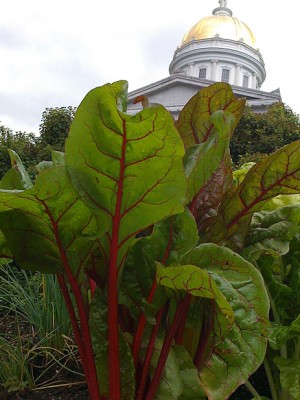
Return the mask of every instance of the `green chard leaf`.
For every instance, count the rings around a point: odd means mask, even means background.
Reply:
[[[20,190],[24,190],[32,187],[32,183],[30,178],[23,164],[18,155],[14,150],[8,149],[11,161],[12,168],[4,175],[0,183],[0,190],[13,190],[15,189]]]
[[[175,351],[171,348],[167,358],[165,367],[163,372],[158,390],[155,397],[155,400],[178,400],[183,390],[183,384],[181,376],[180,365]],[[163,340],[161,337],[157,337],[155,343],[153,354],[151,359],[150,368],[150,376],[152,377],[157,366],[163,344]],[[143,342],[142,346],[142,350],[141,354],[146,353],[148,343]]]
[[[269,336],[269,341],[270,345],[273,349],[278,350],[289,340],[295,338],[299,338],[300,341],[300,313],[297,318],[292,322],[290,326],[284,326],[276,324],[277,323],[272,324],[272,325]]]
[[[13,256],[7,242],[5,237],[3,233],[0,230],[0,258],[13,258]]]
[[[178,362],[179,368],[179,373],[182,383],[182,391],[180,396],[178,400],[196,400],[206,399],[206,396],[204,392],[201,387],[200,381],[197,370],[189,354],[183,346],[175,345],[172,348],[176,356]]]
[[[278,357],[274,357],[274,361],[280,371],[280,382],[283,389],[288,392],[293,400],[298,400],[300,397],[300,359],[286,359]]]
[[[94,242],[82,237],[82,231],[89,229],[101,233],[90,212],[80,200],[71,185],[66,173],[65,167],[59,167],[45,170],[38,175],[35,185],[30,189],[19,192],[10,191],[0,192],[0,226],[9,247],[19,265],[26,269],[36,270],[53,273],[65,273],[69,269],[79,277],[94,246]]]
[[[140,305],[146,302],[155,281],[156,271],[155,261],[160,261],[166,265],[180,261],[181,257],[194,247],[197,242],[198,236],[194,219],[187,208],[184,213],[172,216],[154,225],[153,231],[150,236],[140,238],[135,240],[130,249],[126,258],[121,285],[121,302],[129,307],[134,316],[140,314]],[[160,294],[158,288],[154,299],[151,303],[155,304],[155,298]],[[155,308],[159,307],[160,302]]]
[[[254,214],[251,222],[249,231],[245,239],[245,248],[242,253],[244,255],[248,258],[257,259],[263,254],[267,254],[268,253],[280,256],[288,253],[290,248],[290,243],[300,230],[300,203],[279,208],[273,211],[261,211]]]
[[[182,110],[176,123],[178,129],[187,150],[184,160],[185,170],[188,180],[187,202],[190,202],[190,209],[196,220],[200,230],[204,230],[209,225],[210,219],[214,216],[223,195],[232,185],[232,179],[231,162],[229,152],[229,142],[233,132],[242,115],[245,102],[235,98],[229,84],[217,83],[198,92],[187,104]]]
[[[244,383],[263,361],[267,345],[268,327],[269,301],[262,277],[255,267],[240,256],[229,249],[212,244],[202,244],[191,251],[182,261],[206,270],[233,310],[235,319],[231,329],[221,342],[216,342],[212,349],[211,354],[200,372],[200,381],[209,399],[220,400],[228,398],[240,384]]]
[[[209,136],[206,141],[197,145],[188,148],[184,159],[185,171],[187,178],[187,202],[192,202],[191,208],[195,207],[194,203],[199,202],[198,197],[200,196],[205,185],[209,183],[220,166],[223,160],[225,155],[229,150],[229,145],[231,129],[234,119],[232,115],[221,111],[217,111],[211,116],[211,120],[215,128],[213,132]]]
[[[216,315],[216,330],[219,329],[218,337],[223,337],[225,332],[226,332],[232,327],[234,320],[234,314],[230,305],[208,272],[199,268],[199,267],[192,265],[185,265],[165,268],[161,263],[157,263],[157,280],[160,285],[178,291],[183,291],[192,295],[193,296],[202,298],[213,299],[218,306],[219,311]]]
[[[249,227],[250,222],[254,213],[260,210],[268,200],[280,194],[295,194],[300,192],[300,141],[295,141],[265,158],[259,163],[253,166],[249,171],[240,185],[230,190],[225,196],[219,208],[218,215],[212,226],[210,227],[209,236],[212,241],[221,244],[226,244],[239,249],[243,247],[244,243],[244,239]]]
[[[242,115],[245,104],[245,100],[235,98],[230,85],[225,83],[217,83],[203,89],[193,96],[184,107],[181,112],[178,119],[175,124],[181,136],[186,148],[202,143],[206,142],[210,136],[216,132],[216,127],[211,119],[211,115],[215,112],[220,110],[233,115],[234,119],[231,129],[231,133],[233,132]]]
[[[105,256],[109,260],[112,251],[117,254],[119,270],[129,246],[137,233],[154,223],[171,215],[182,212],[186,189],[182,160],[184,149],[170,113],[161,106],[146,108],[134,116],[126,114],[127,82],[121,81],[97,88],[89,92],[78,108],[66,143],[66,160],[67,168],[73,184],[80,197],[100,218],[108,222],[108,232],[102,245]]]

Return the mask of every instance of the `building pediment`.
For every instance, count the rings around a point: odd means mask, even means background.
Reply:
[[[134,99],[139,96],[146,96],[151,104],[156,103],[161,104],[166,107],[169,111],[175,115],[179,112],[192,96],[196,94],[200,90],[214,83],[213,81],[207,80],[202,80],[198,78],[187,76],[183,74],[173,74],[173,75],[128,93],[128,112],[137,112],[142,108],[140,103],[133,104]],[[263,106],[267,106],[277,102],[281,102],[280,91],[275,91],[270,93],[259,90],[251,89],[232,85],[233,93],[239,98],[245,98],[251,107],[260,109]]]

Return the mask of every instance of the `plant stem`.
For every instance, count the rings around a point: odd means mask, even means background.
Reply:
[[[144,400],[154,400],[157,391],[160,383],[161,378],[172,344],[174,338],[179,325],[183,317],[187,311],[189,306],[189,296],[186,295],[183,301],[178,306],[172,323],[166,335],[162,348],[158,362],[150,385],[149,390]]]
[[[247,380],[245,383],[245,385],[250,392],[254,397],[256,399],[257,399],[261,400],[261,396],[259,394],[250,382]]]
[[[146,319],[145,314],[141,314],[139,318],[137,329],[134,336],[132,351],[135,368],[137,366],[138,356],[143,335],[146,324]],[[150,303],[152,302],[157,286],[157,283],[155,279],[152,284],[151,290],[147,298],[147,302]]]
[[[203,365],[205,361],[204,357],[207,350],[207,347],[210,336],[214,326],[214,318],[216,310],[216,305],[214,300],[209,300],[210,304],[209,304],[211,313],[209,313],[210,319],[209,321],[204,321],[202,326],[201,329],[198,346],[197,347],[193,362],[197,369],[200,370]]]
[[[273,376],[267,359],[265,356],[263,363],[266,374],[268,380],[269,386],[271,392],[272,398],[272,400],[279,400],[277,391],[275,385]]]
[[[293,358],[295,359],[299,359],[300,355],[300,337],[298,337],[296,341],[294,353]]]
[[[158,313],[156,320],[156,324],[153,328],[150,339],[148,345],[143,366],[140,382],[137,394],[136,400],[143,400],[145,387],[147,380],[150,365],[154,349],[155,343],[160,326],[160,325],[164,311],[164,306]]]

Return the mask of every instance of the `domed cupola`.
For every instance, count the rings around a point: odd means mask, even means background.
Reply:
[[[181,44],[176,50],[169,69],[171,75],[175,73],[181,73],[187,76],[195,77],[212,81],[219,81],[227,82],[233,85],[259,90],[266,77],[264,62],[256,44],[255,36],[249,27],[238,19],[234,17],[232,12],[227,6],[227,0],[219,0],[220,6],[214,9],[211,16],[207,16],[195,24],[184,36]]]

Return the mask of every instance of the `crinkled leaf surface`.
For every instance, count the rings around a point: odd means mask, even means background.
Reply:
[[[201,400],[206,398],[205,394],[201,387],[200,381],[197,370],[193,363],[192,359],[184,347],[175,344],[172,348],[176,356],[178,362],[179,368],[179,374],[182,381],[182,391],[180,396],[177,400]]]
[[[97,88],[89,92],[78,108],[66,144],[66,164],[75,189],[86,204],[94,209],[101,219],[108,221],[108,230],[107,241],[104,245],[106,253],[117,246],[120,265],[130,242],[138,232],[161,219],[183,211],[183,206],[186,190],[185,177],[182,164],[184,152],[183,145],[169,112],[161,106],[146,108],[136,115],[129,115],[124,112],[126,108],[127,84],[124,80]]]
[[[245,240],[245,248],[242,253],[249,258],[256,259],[262,254],[267,253],[281,255],[287,254],[290,248],[290,243],[300,230],[300,203],[279,208],[273,211],[262,211],[254,214],[250,225],[250,229]]]
[[[225,153],[229,151],[229,145],[231,130],[231,128],[234,122],[234,117],[230,114],[226,114],[222,111],[218,111],[211,115],[211,121],[215,127],[214,132],[210,134],[206,141],[200,144],[189,147],[184,158],[185,172],[187,176],[187,202],[193,201],[193,205],[197,201],[203,187],[208,184],[219,167],[225,155]]]
[[[212,244],[202,244],[191,251],[182,261],[197,266],[207,271],[234,311],[235,322],[223,341],[216,344],[213,348],[211,355],[200,372],[200,379],[209,399],[218,400],[225,399],[256,370],[263,361],[267,345],[268,325],[269,301],[261,275],[252,265],[240,256],[229,249]]]
[[[295,141],[267,157],[251,168],[240,185],[230,191],[225,196],[219,208],[218,216],[210,230],[210,237],[213,242],[230,245],[233,247],[242,248],[245,236],[247,232],[253,213],[261,209],[267,200],[280,194],[295,194],[300,192],[300,141]]]
[[[230,305],[208,272],[193,265],[186,265],[166,268],[161,264],[157,262],[157,282],[162,286],[179,291],[183,291],[197,297],[212,299],[217,303],[220,313],[216,313],[216,329],[221,329],[217,336],[221,337],[226,331],[232,327],[234,320],[234,313]],[[222,314],[223,318],[218,314]]]
[[[156,270],[155,262],[160,261],[167,265],[177,262],[197,243],[198,236],[195,222],[190,212],[186,209],[184,213],[172,216],[156,224],[151,235],[136,240],[131,247],[126,258],[121,285],[121,299],[130,309],[133,314],[140,313],[140,307],[148,296],[155,280]]]
[[[300,313],[299,316],[292,322],[290,326],[284,326],[273,323],[271,328],[269,338],[269,342],[272,348],[278,350],[289,340],[295,338],[299,338],[300,341]]]
[[[80,200],[70,184],[64,167],[48,169],[39,174],[34,187],[25,191],[17,192],[0,192],[0,227],[16,260],[23,268],[55,273],[64,273],[66,267],[70,267],[73,272],[79,275],[85,264],[86,260],[93,248],[93,242],[81,237],[83,230],[90,230],[94,232],[98,228],[90,212]]]
[[[280,371],[280,381],[282,388],[288,392],[293,400],[298,400],[300,397],[300,359],[286,359],[278,357],[275,357],[274,361]]]
[[[183,388],[183,384],[180,373],[179,367],[179,363],[176,354],[171,347],[167,360],[166,361],[166,365],[163,373],[161,379],[159,387],[154,400],[178,400],[182,392]],[[157,337],[155,344],[150,366],[150,376],[153,376],[156,367],[158,362],[163,343],[163,339],[161,337]],[[145,353],[147,348],[148,343],[144,342],[142,345],[141,354]]]
[[[216,111],[222,110],[231,113],[235,119],[231,132],[232,133],[242,115],[244,109],[245,101],[246,100],[236,99],[229,84],[223,83],[216,83],[200,91],[192,97],[182,110],[176,123],[176,126],[182,138],[186,148],[205,142],[217,130],[211,119],[211,115]]]
[[[205,185],[202,186],[190,205],[191,211],[196,219],[198,228],[200,232],[205,230],[210,225],[212,220],[216,217],[219,205],[224,195],[232,186],[232,177],[231,160],[229,152],[226,152],[223,159],[217,169]]]

